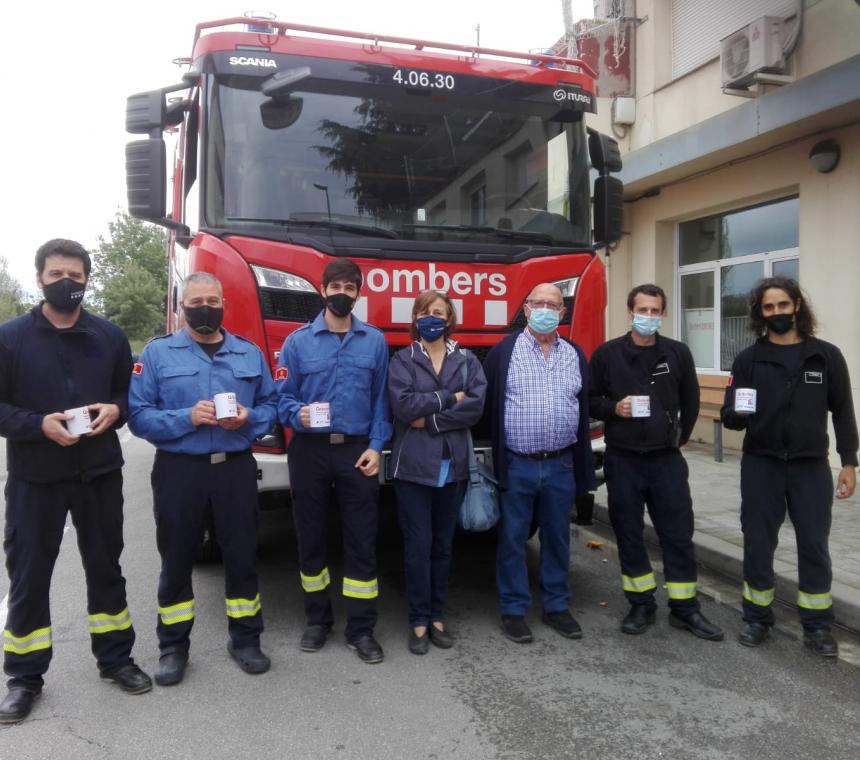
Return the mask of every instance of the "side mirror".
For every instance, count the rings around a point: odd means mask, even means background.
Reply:
[[[594,190],[594,234],[597,247],[602,247],[616,242],[622,238],[624,209],[623,196],[623,183],[618,178],[606,175],[598,177],[595,181]]]
[[[126,131],[133,134],[149,134],[155,131],[161,132],[166,123],[166,106],[164,93],[161,89],[133,95],[127,98],[126,115]]]
[[[127,194],[129,213],[134,217],[151,221],[161,221],[166,215],[166,149],[164,140],[160,138],[134,141],[126,145],[126,168]]]
[[[262,123],[267,129],[274,130],[284,129],[292,125],[300,117],[303,107],[303,100],[298,97],[290,97],[286,99],[270,99],[260,104],[260,111]]]
[[[619,146],[616,140],[593,130],[589,130],[588,143],[589,153],[592,165],[600,174],[613,173],[622,170],[622,163]]]

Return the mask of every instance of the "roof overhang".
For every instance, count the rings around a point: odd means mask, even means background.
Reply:
[[[619,176],[625,184],[625,198],[631,198],[661,186],[796,139],[855,123],[860,119],[860,54],[741,105],[623,156],[624,167]]]

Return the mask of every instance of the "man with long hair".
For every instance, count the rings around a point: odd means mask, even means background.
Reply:
[[[749,323],[758,340],[735,358],[721,414],[725,427],[745,431],[741,469],[741,519],[744,541],[743,627],[738,637],[741,644],[755,648],[766,639],[774,622],[772,604],[774,597],[773,559],[780,527],[787,511],[794,525],[798,550],[798,606],[806,645],[819,655],[835,657],[839,650],[829,628],[834,619],[831,594],[832,573],[828,545],[834,487],[828,459],[827,413],[831,414],[842,467],[837,477],[836,498],[850,498],[856,487],[858,434],[846,361],[837,347],[815,337],[816,320],[807,299],[794,279],[775,277],[759,281],[749,295]]]

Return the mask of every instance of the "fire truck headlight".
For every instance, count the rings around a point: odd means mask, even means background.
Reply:
[[[563,298],[574,298],[575,293],[579,278],[577,276],[572,278],[566,279],[553,282],[552,284],[556,285],[561,290]]]
[[[256,265],[251,266],[259,287],[283,290],[303,292],[317,293],[317,289],[309,282],[303,278],[286,272]]]

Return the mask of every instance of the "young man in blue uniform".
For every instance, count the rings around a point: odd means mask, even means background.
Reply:
[[[836,657],[839,649],[830,629],[834,619],[831,593],[832,571],[828,545],[834,487],[829,463],[828,412],[832,417],[841,469],[837,477],[836,498],[849,498],[855,491],[858,439],[849,375],[844,357],[836,346],[815,337],[815,316],[796,281],[778,276],[760,281],[749,296],[750,328],[760,339],[736,356],[721,415],[725,427],[745,431],[741,469],[741,522],[744,539],[743,626],[738,638],[742,645],[756,647],[765,641],[774,622],[772,604],[774,597],[773,559],[780,527],[788,511],[795,530],[798,552],[798,606],[806,645],[819,656]],[[756,390],[755,410],[734,407],[738,389]]]
[[[151,681],[130,658],[135,635],[126,601],[125,584],[119,562],[123,546],[122,452],[115,429],[125,422],[128,385],[132,362],[128,340],[118,327],[85,311],[81,306],[90,272],[90,256],[79,243],[57,238],[40,246],[34,263],[45,300],[29,313],[0,326],[0,434],[7,439],[7,481],[4,549],[10,581],[8,615],[3,633],[4,669],[9,678],[7,695],[0,707],[0,723],[16,723],[26,718],[40,693],[53,651],[49,596],[50,580],[63,536],[67,513],[71,513],[86,574],[88,618],[92,648],[103,678],[115,681],[126,692],[136,694],[151,690]],[[63,411],[88,406],[93,431],[83,436],[71,435],[64,423],[72,418]]]
[[[383,650],[373,635],[377,614],[376,541],[380,452],[392,433],[387,395],[388,348],[381,332],[350,314],[360,294],[362,275],[357,265],[346,258],[332,261],[323,272],[321,293],[326,307],[313,322],[292,333],[283,344],[277,373],[280,421],[295,431],[288,453],[294,517],[299,547],[300,570],[307,624],[301,640],[302,651],[315,652],[323,647],[334,621],[329,593],[330,575],[326,559],[327,509],[332,487],[340,510],[344,541],[344,573],[342,590],[347,611],[346,642],[365,663],[382,662]],[[324,402],[329,405],[330,425],[311,428],[310,403]]]
[[[266,359],[254,344],[221,328],[224,309],[222,285],[212,274],[196,273],[184,279],[182,303],[186,326],[178,332],[149,342],[133,371],[129,397],[129,422],[132,432],[157,446],[152,478],[157,543],[162,562],[158,593],[158,635],[161,659],[155,681],[163,687],[181,682],[188,662],[191,630],[195,619],[195,601],[192,585],[192,563],[202,535],[205,512],[211,507],[216,537],[223,553],[229,635],[228,651],[243,671],[254,674],[268,671],[271,662],[259,647],[263,623],[256,568],[257,516],[256,464],[249,448],[255,438],[269,431],[277,418],[275,388]],[[216,418],[215,394],[235,392],[238,417]]]

